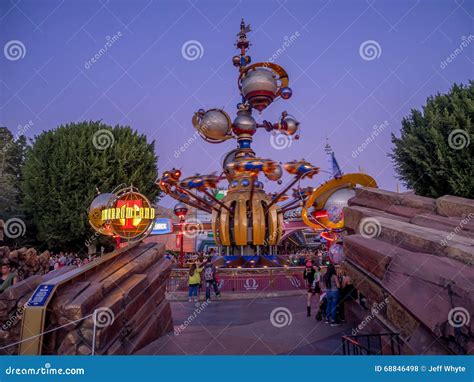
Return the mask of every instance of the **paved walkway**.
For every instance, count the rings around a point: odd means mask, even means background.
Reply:
[[[251,355],[278,354],[341,354],[341,335],[350,333],[352,326],[347,324],[336,327],[315,320],[314,315],[310,318],[306,317],[306,295],[248,300],[216,300],[197,309],[193,303],[176,301],[171,303],[176,331],[161,338],[142,349],[138,354],[204,354],[209,355],[224,354]]]

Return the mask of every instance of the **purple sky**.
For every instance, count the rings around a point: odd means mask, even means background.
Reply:
[[[301,121],[301,139],[280,150],[271,147],[269,134],[259,130],[254,139],[253,149],[261,156],[286,161],[303,158],[327,170],[328,161],[323,149],[327,135],[344,172],[354,172],[361,168],[375,178],[381,187],[395,191],[397,181],[387,153],[391,150],[390,133],[399,131],[401,118],[413,108],[419,108],[430,94],[447,91],[454,82],[466,83],[473,75],[474,47],[470,45],[455,53],[464,36],[469,37],[473,31],[474,2],[432,0],[428,1],[175,1],[52,1],[0,1],[0,41],[2,48],[16,39],[26,47],[21,59],[2,50],[0,58],[0,124],[9,127],[13,132],[32,121],[26,132],[29,137],[67,122],[102,119],[106,124],[127,124],[156,141],[160,172],[173,166],[181,167],[185,176],[219,170],[222,154],[235,146],[235,141],[213,146],[195,137],[190,118],[198,108],[224,107],[233,119],[239,96],[236,83],[237,73],[230,60],[237,53],[234,44],[242,15],[252,27],[250,53],[253,62],[267,61],[292,34],[297,38],[274,60],[288,71],[293,95],[290,101],[277,101],[256,120],[275,120],[284,109]],[[194,39],[203,46],[202,57],[192,60],[183,58],[182,45]],[[351,154],[372,134],[374,125],[382,125],[386,120],[388,124],[361,153]],[[376,57],[360,55],[361,44],[371,40],[378,44]],[[85,64],[105,45],[107,37],[115,40],[93,65]],[[328,178],[321,173],[310,184],[314,186]],[[188,140],[192,142],[186,150],[175,155]],[[445,65],[441,65],[452,53],[454,58]]]

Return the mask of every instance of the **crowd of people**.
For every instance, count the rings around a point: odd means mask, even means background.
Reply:
[[[315,252],[303,249],[289,259],[293,263],[305,266],[303,276],[307,285],[307,316],[312,317],[312,307],[316,308],[315,318],[319,321],[323,320],[332,326],[336,326],[345,321],[345,311],[344,307],[346,302],[357,299],[357,292],[350,278],[341,267],[336,268],[333,264],[327,261],[326,255],[322,249]],[[186,260],[190,265],[188,275],[188,301],[198,303],[201,290],[205,288],[205,297],[208,302],[213,292],[216,297],[220,297],[219,280],[216,267],[212,262],[213,253],[194,253],[188,255]],[[59,252],[50,254],[49,265],[49,271],[72,265],[79,267],[88,264],[100,255],[90,255],[86,257],[80,257],[76,254]],[[8,263],[3,263],[1,269],[0,293],[17,282],[17,278],[15,272]]]
[[[55,254],[51,252],[49,259],[49,266],[48,271],[50,272],[63,267],[72,265],[78,267],[88,264],[100,256],[100,254],[96,254],[85,257],[81,257],[74,253],[60,252]],[[18,273],[18,266],[16,263],[9,261],[4,261],[1,265],[0,293],[3,293],[6,289],[15,284],[19,280]]]
[[[78,267],[89,264],[92,261],[99,257],[98,255],[90,255],[86,257],[81,257],[77,254],[73,253],[65,253],[61,252],[59,253],[50,255],[49,266],[50,271],[61,268],[67,266],[73,265]]]
[[[317,312],[315,318],[319,321],[324,319],[326,324],[337,327],[340,323],[345,321],[345,304],[349,301],[357,299],[357,292],[353,284],[351,279],[341,267],[337,268],[330,262],[324,271],[315,261],[307,261],[305,267],[303,276],[307,284],[307,316],[311,317],[312,304],[314,299]]]
[[[327,250],[321,249],[316,250],[318,251],[314,251],[307,249],[302,249],[293,254],[287,256],[290,263],[296,266],[304,266],[309,261],[310,261],[319,266],[329,263],[329,254]]]

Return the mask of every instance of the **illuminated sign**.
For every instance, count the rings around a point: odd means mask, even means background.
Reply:
[[[163,218],[157,218],[155,221],[151,234],[154,235],[170,234],[173,230],[173,225],[171,219]]]
[[[118,219],[123,221],[122,224],[127,225],[130,229],[130,224],[135,225],[142,219],[154,219],[155,215],[155,211],[154,208],[144,208],[140,207],[141,203],[141,200],[130,200],[125,202],[119,201],[122,206],[121,207],[113,208],[109,208],[102,211],[102,220],[114,220]]]
[[[155,221],[155,210],[147,198],[132,187],[128,187],[113,194],[101,194],[95,198],[89,209],[89,221],[92,227],[100,233],[105,233],[104,228],[107,228],[107,234],[111,234],[127,240],[137,239],[149,233]]]

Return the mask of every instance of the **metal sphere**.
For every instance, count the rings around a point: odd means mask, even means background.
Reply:
[[[234,56],[232,59],[232,62],[234,66],[240,66],[241,62],[241,60],[240,56],[236,56],[238,55]]]
[[[355,196],[355,190],[348,188],[345,188],[338,190],[331,195],[327,200],[324,207],[327,210],[334,206],[339,207],[339,208],[346,207],[348,204],[348,200],[353,197]]]
[[[176,204],[174,208],[174,212],[176,216],[184,216],[188,212],[188,208],[186,204],[180,202]]]
[[[112,201],[116,198],[115,194],[109,193],[104,193],[96,196],[89,207],[88,211],[88,215],[89,221],[92,227],[98,232],[104,235],[114,235],[111,229],[105,225],[106,222],[102,220],[102,210],[106,209]]]
[[[293,135],[297,132],[299,124],[299,123],[294,117],[287,115],[282,120],[281,126],[285,133],[289,135]]]
[[[260,111],[264,109],[272,102],[276,95],[278,90],[277,82],[272,72],[263,68],[257,68],[257,69],[248,71],[242,79],[242,93],[243,95],[253,107]]]
[[[288,87],[285,87],[280,90],[281,97],[286,100],[290,98],[291,98],[292,94],[292,89]]]
[[[229,118],[227,114],[223,111],[218,109],[213,109],[205,112],[201,117],[198,124],[197,128],[201,134],[208,138],[215,140],[222,140],[227,139],[230,133],[231,126],[229,122]]]
[[[232,126],[233,132],[237,135],[243,134],[247,134],[251,135],[255,134],[257,128],[255,119],[254,119],[249,111],[245,110],[240,110],[237,112],[237,116],[234,120]]]

